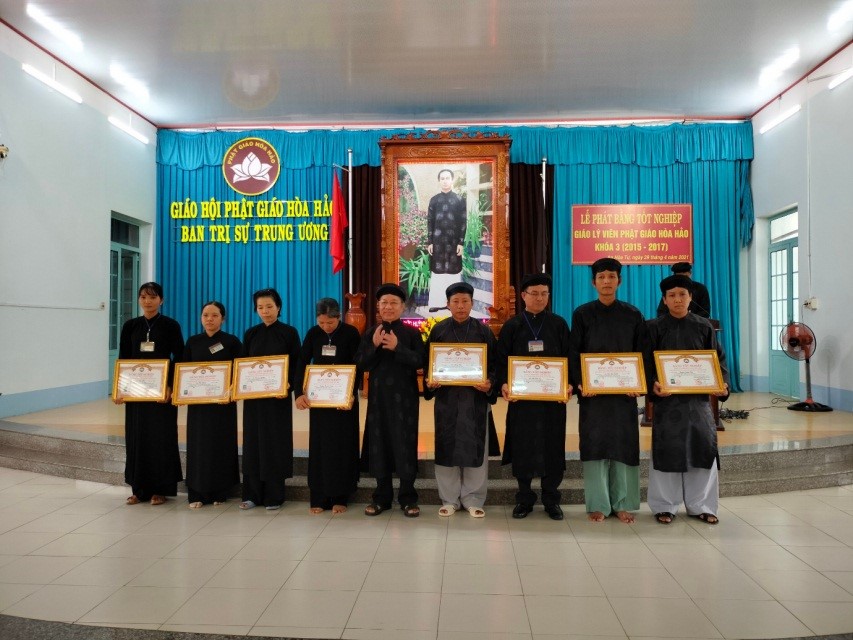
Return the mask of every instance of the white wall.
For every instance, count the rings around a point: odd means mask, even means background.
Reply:
[[[755,159],[752,166],[752,184],[756,218],[756,238],[746,255],[749,274],[742,299],[749,301],[749,308],[742,310],[743,327],[749,327],[749,351],[740,365],[760,391],[768,376],[767,280],[768,242],[769,229],[766,218],[792,205],[799,207],[800,301],[816,295],[821,306],[816,312],[804,308],[800,318],[816,332],[819,348],[811,363],[814,399],[840,409],[853,412],[853,241],[853,78],[831,91],[826,88],[833,75],[853,65],[853,46],[849,46],[781,98],[781,104],[770,105],[755,117]],[[760,128],[775,115],[796,103],[802,104],[802,111],[764,134],[759,133]]]
[[[155,129],[136,117],[133,125],[150,137],[151,143],[145,146],[108,123],[108,114],[126,118],[128,110],[4,26],[0,24],[0,141],[11,149],[7,159],[0,161],[0,336],[0,417],[103,397],[107,392],[110,219],[113,209],[146,225],[143,273],[150,272],[150,232],[155,216]],[[22,71],[23,61],[51,74],[56,63],[56,79],[82,95],[84,104],[76,104]]]

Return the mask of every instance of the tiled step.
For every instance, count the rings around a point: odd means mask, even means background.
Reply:
[[[790,450],[723,454],[720,475],[720,491],[722,496],[748,495],[853,484],[853,444],[831,444],[825,447],[816,442],[809,448],[796,447]],[[72,439],[0,428],[0,466],[57,476],[120,485],[124,483],[125,448],[123,442],[102,442]],[[514,504],[516,487],[509,465],[503,466],[496,457],[489,460],[489,483],[488,504]],[[566,470],[561,489],[564,504],[583,503],[582,464],[575,455],[566,462]],[[294,460],[295,477],[287,481],[289,500],[308,500],[306,451],[297,451]],[[416,483],[423,504],[439,504],[434,475],[434,461],[422,459],[419,463],[419,478]],[[369,477],[363,476],[353,502],[370,502],[374,483]],[[648,459],[642,459],[640,467],[643,500],[648,477]],[[181,459],[185,466],[185,452],[181,451]],[[185,493],[186,487],[181,485],[178,490]]]

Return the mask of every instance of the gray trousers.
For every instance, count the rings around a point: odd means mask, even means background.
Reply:
[[[488,479],[488,429],[487,427],[483,463],[478,467],[449,467],[436,464],[435,471],[438,493],[443,505],[453,505],[457,510],[461,508],[467,509],[471,507],[482,508],[486,499]]]
[[[705,513],[717,516],[719,498],[719,482],[716,464],[709,469],[689,467],[686,473],[656,471],[651,460],[649,466],[648,503],[652,513],[669,512],[675,514],[683,502],[689,515],[699,515]]]

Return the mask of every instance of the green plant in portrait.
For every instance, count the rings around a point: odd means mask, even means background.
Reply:
[[[401,279],[401,283],[406,287],[409,297],[414,293],[427,291],[429,289],[430,277],[430,258],[429,254],[420,249],[414,258],[410,259],[401,258],[399,268]]]

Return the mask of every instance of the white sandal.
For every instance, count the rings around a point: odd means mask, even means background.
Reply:
[[[468,507],[467,509],[472,518],[484,518],[486,514],[483,508],[473,507]]]
[[[441,507],[438,511],[439,515],[443,517],[448,517],[453,515],[457,510],[455,506],[451,504],[446,504]]]

